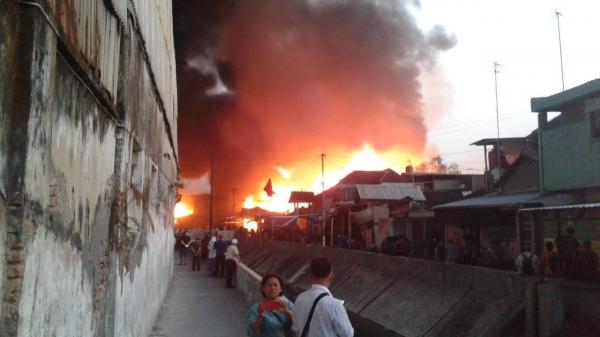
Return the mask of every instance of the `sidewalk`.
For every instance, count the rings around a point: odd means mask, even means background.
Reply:
[[[174,265],[174,273],[167,296],[164,302],[150,337],[240,337],[245,336],[246,317],[249,306],[238,291],[234,289],[228,289],[224,287],[225,280],[221,278],[214,278],[208,275],[206,268],[206,263],[204,259],[201,271],[192,272],[190,264],[184,266]]]

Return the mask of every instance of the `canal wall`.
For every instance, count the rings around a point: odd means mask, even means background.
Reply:
[[[284,278],[286,295],[292,299],[310,286],[309,264],[312,257],[327,256],[333,262],[336,279],[331,288],[333,294],[344,301],[357,336],[411,337],[416,336],[502,336],[583,336],[600,330],[600,286],[571,280],[530,277],[524,278],[514,272],[373,253],[363,251],[320,247],[280,242],[271,242],[260,247],[249,245],[241,249],[245,265],[238,270],[238,287],[250,302],[260,301],[260,275],[275,273]]]
[[[311,258],[317,256],[328,256],[334,265],[336,280],[331,288],[333,294],[344,301],[357,332],[355,336],[367,336],[371,335],[412,337],[417,336],[507,336],[506,331],[516,325],[523,325],[525,312],[525,288],[521,277],[515,273],[497,270],[386,255],[354,250],[336,249],[278,242],[274,242],[261,249],[247,249],[243,256],[244,264],[260,275],[272,272],[281,276],[286,284],[286,294],[292,298],[310,286],[308,271]],[[239,288],[245,288],[244,281],[239,279]]]

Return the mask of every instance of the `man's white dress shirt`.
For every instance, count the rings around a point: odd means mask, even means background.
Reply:
[[[209,259],[216,258],[216,251],[214,247],[214,244],[217,240],[215,236],[213,236],[210,240],[208,244],[209,254],[208,252],[208,257]]]
[[[325,292],[330,295],[324,297],[318,302],[311,321],[308,333],[308,337],[352,337],[354,332],[353,328],[349,320],[346,310],[343,305],[343,301],[334,298],[326,287],[321,285],[313,284],[310,289],[300,294],[295,301],[293,309],[294,329],[300,335],[304,327],[314,301],[319,295]]]

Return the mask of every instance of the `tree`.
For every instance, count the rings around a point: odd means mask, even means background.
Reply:
[[[442,155],[436,155],[426,162],[423,162],[414,169],[418,172],[437,173],[449,173],[460,174],[460,168],[458,164],[453,162],[446,164],[441,156]]]

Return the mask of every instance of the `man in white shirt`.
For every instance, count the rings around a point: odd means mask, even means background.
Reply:
[[[326,257],[313,258],[310,265],[310,269],[312,284],[311,288],[298,296],[294,304],[293,313],[294,329],[299,335],[302,333],[309,318],[310,312],[316,299],[320,298],[316,305],[312,317],[308,323],[307,332],[306,336],[300,337],[353,337],[354,330],[350,322],[342,301],[334,298],[328,289],[335,278],[332,265]]]
[[[235,276],[238,263],[241,263],[240,254],[236,244],[238,243],[237,239],[233,239],[227,249],[225,255],[226,288],[234,288],[233,281]]]
[[[216,249],[214,247],[214,243],[217,241],[216,236],[216,231],[215,233],[211,238],[208,244],[208,251],[209,249],[208,256],[208,273],[212,273],[215,266],[216,253]]]
[[[537,256],[533,253],[529,251],[525,251],[517,257],[515,261],[515,265],[519,273],[523,275],[539,275],[539,261]]]

